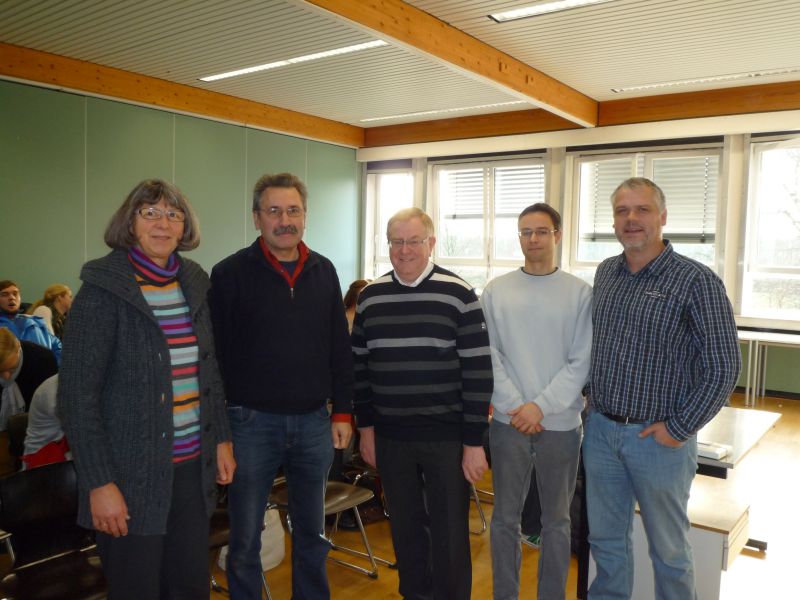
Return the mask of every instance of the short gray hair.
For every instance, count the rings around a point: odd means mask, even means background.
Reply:
[[[390,227],[397,222],[403,222],[408,221],[414,218],[419,218],[426,229],[428,236],[434,236],[434,225],[430,216],[418,207],[410,207],[397,212],[388,220],[386,233],[388,239]]]
[[[104,238],[105,244],[114,249],[122,249],[126,250],[136,245],[137,241],[133,228],[133,223],[139,208],[146,204],[153,205],[163,200],[171,207],[181,210],[186,216],[183,233],[176,249],[181,251],[194,249],[200,244],[200,231],[197,219],[188,201],[176,185],[159,179],[148,179],[137,184],[114,214],[111,219],[105,231]]]
[[[266,189],[271,187],[288,188],[293,188],[297,190],[302,200],[303,210],[307,212],[307,187],[299,177],[285,171],[284,173],[263,175],[256,183],[254,187],[252,211],[255,212],[261,209],[260,200],[262,195]]]
[[[647,188],[653,190],[658,208],[661,214],[666,210],[666,204],[664,192],[659,186],[649,179],[642,177],[633,177],[625,180],[615,189],[610,198],[612,206],[614,206],[616,197],[619,191],[623,189],[627,189],[634,190],[643,188]]]

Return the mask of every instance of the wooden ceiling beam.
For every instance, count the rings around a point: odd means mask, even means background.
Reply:
[[[778,83],[669,94],[600,102],[599,125],[604,126],[718,116],[758,113],[800,109],[800,81]]]
[[[304,4],[312,5],[372,32],[376,37],[387,40],[496,87],[514,96],[528,101],[545,110],[585,127],[591,127],[597,124],[598,105],[596,101],[555,79],[440,20],[400,0],[303,0]]]
[[[581,128],[577,124],[540,109],[471,116],[369,128],[365,129],[365,147],[375,147],[405,144],[533,133]]]
[[[87,62],[7,44],[0,42],[0,75],[88,93],[140,103],[265,129],[356,148],[364,145],[364,129],[359,127],[231,96]]]
[[[796,81],[646,97],[599,102],[599,127],[731,115],[761,113],[800,109],[800,81]],[[541,110],[530,110],[474,116],[369,128],[365,129],[365,147],[375,147],[439,141],[554,131],[576,128],[574,124]],[[797,126],[786,126],[792,130]]]

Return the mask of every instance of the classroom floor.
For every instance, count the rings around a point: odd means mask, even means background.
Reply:
[[[795,511],[800,495],[800,478],[797,473],[800,462],[800,401],[766,398],[758,401],[756,408],[783,413],[775,426],[729,475],[729,479],[740,495],[750,503],[750,538],[768,541],[768,551],[760,553],[746,549],[734,562],[730,570],[723,574],[721,600],[768,600],[797,597],[798,541],[800,537],[800,519],[796,518]],[[378,578],[374,580],[339,565],[328,563],[332,600],[362,600],[399,598],[396,571],[380,566]],[[489,535],[487,531],[481,535],[471,535],[473,567],[473,600],[490,600],[492,592]],[[279,566],[265,573],[274,600],[288,600],[291,596],[290,541],[286,537],[286,558]],[[536,597],[537,550],[524,547],[523,554],[521,598],[528,600]],[[390,559],[392,555],[388,521],[380,521],[367,526],[367,533],[376,555]],[[567,598],[576,598],[576,582],[577,562],[573,559],[567,589]],[[360,541],[358,533],[340,532],[336,540],[344,545],[357,546]],[[473,503],[471,517],[471,529],[479,529],[480,523]],[[491,490],[491,479],[488,475],[478,488]],[[735,394],[732,406],[743,407],[742,395]],[[224,572],[218,570],[214,573],[221,584],[225,582]],[[483,503],[487,518],[491,516],[492,504]],[[225,595],[212,593],[212,599],[224,599]]]

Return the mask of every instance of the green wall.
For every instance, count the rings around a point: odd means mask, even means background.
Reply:
[[[767,346],[761,350],[767,352],[766,385],[766,390],[796,393],[800,393],[800,375],[798,371],[798,361],[800,357],[800,350],[786,347],[774,346]],[[744,389],[747,379],[748,344],[740,344],[742,356],[742,371],[737,385]]]
[[[257,234],[251,218],[251,194],[254,183],[263,173],[289,171],[301,177],[309,188],[309,207],[305,239],[309,246],[335,262],[343,288],[360,274],[359,169],[353,149],[101,99],[0,80],[0,235],[4,255],[0,278],[18,281],[25,301],[34,302],[50,283],[63,282],[78,290],[80,266],[87,260],[108,253],[102,237],[108,219],[138,181],[156,176],[176,183],[189,199],[199,218],[202,234],[200,247],[187,255],[208,270],[221,259],[253,241]]]

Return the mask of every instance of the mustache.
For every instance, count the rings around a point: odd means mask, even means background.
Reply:
[[[297,227],[293,225],[286,225],[282,226],[278,226],[273,229],[273,235],[280,235],[289,233],[290,234],[297,234],[298,232]]]

